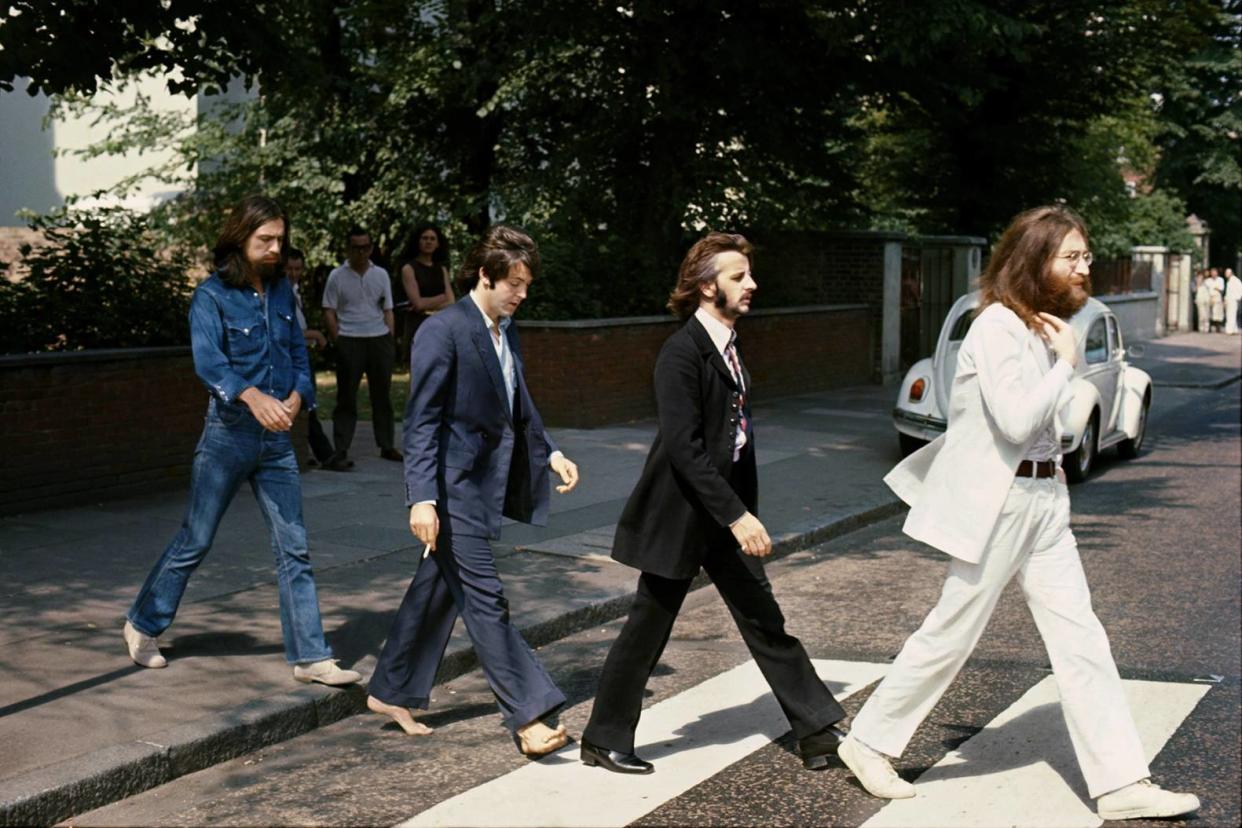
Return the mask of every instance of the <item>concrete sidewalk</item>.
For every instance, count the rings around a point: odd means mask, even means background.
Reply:
[[[193,577],[176,623],[160,640],[170,665],[165,670],[145,670],[130,663],[119,632],[125,612],[153,562],[179,526],[187,492],[181,490],[83,507],[1,519],[0,711],[0,824],[51,823],[363,710],[364,690],[297,685],[283,657],[273,567],[265,528],[253,499],[243,491],[228,511],[209,558]],[[568,495],[554,494],[549,527],[508,524],[496,549],[514,616],[534,647],[625,613],[637,573],[607,559],[614,524],[646,457],[655,425],[650,421],[590,430],[554,430],[554,436],[583,472],[580,487]],[[756,408],[762,518],[778,542],[778,554],[809,546],[901,510],[880,479],[900,457],[890,415],[896,389],[867,386],[766,402]],[[326,633],[341,662],[368,676],[421,552],[407,529],[399,464],[378,460],[367,423],[354,439],[357,468],[351,473],[312,471],[303,475],[304,504]],[[1242,377],[1242,338],[1191,333],[1151,342],[1134,362],[1152,374],[1155,387],[1217,388]],[[459,623],[439,678],[444,681],[474,668],[474,655]]]
[[[179,526],[187,492],[180,490],[89,506],[0,519],[0,560],[4,564],[0,667],[5,677],[0,696],[0,824],[54,822],[363,710],[363,688],[341,690],[296,684],[283,657],[272,560],[263,521],[251,496],[243,490],[226,515],[212,552],[192,579],[175,625],[160,639],[169,668],[145,671],[128,661],[120,634],[125,612],[150,567]],[[554,436],[583,474],[577,491],[554,497],[549,527],[508,524],[496,549],[514,616],[534,646],[625,613],[637,573],[607,559],[612,531],[654,436],[654,421],[590,430],[554,430]],[[761,516],[784,554],[895,513],[900,507],[880,479],[899,457],[890,414],[894,390],[869,386],[760,403],[755,413],[760,468]],[[348,474],[314,470],[303,475],[304,505],[326,633],[341,663],[368,676],[421,552],[406,527],[400,464],[379,460],[364,423],[353,444],[357,468]],[[439,680],[471,670],[476,660],[459,623]]]

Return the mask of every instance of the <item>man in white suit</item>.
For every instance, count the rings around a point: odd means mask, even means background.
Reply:
[[[1016,574],[1049,654],[1061,696],[1063,712],[1082,773],[1102,819],[1174,816],[1195,811],[1200,804],[1194,795],[1165,791],[1152,783],[1106,635],[1094,613],[1070,522],[1069,496],[1060,467],[1060,431],[1055,414],[1070,398],[1070,383],[1078,356],[1074,332],[1065,321],[1088,300],[1090,255],[1083,221],[1066,208],[1053,206],[1022,212],[1003,234],[981,279],[982,307],[959,351],[946,433],[896,467],[884,480],[912,508],[903,527],[907,534],[953,556],[939,602],[905,644],[891,669],[856,717],[838,755],[869,792],[885,799],[914,797],[915,788],[896,774],[887,758],[900,756],[919,724],[938,701],[974,649],[1007,582]]]

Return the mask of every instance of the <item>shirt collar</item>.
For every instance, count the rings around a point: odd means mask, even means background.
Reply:
[[[485,324],[489,331],[494,330],[496,326],[493,324],[492,320],[484,310],[478,301],[472,289],[469,293],[470,298],[483,317]],[[512,321],[512,317],[500,317],[499,327],[502,332],[507,330]]]
[[[717,350],[723,356],[725,350],[735,337],[735,331],[717,319],[701,306],[695,312],[694,316],[703,325]]]
[[[341,268],[363,278],[375,267],[374,263],[372,261],[368,260],[365,270],[360,274],[352,268],[352,267],[347,259],[342,265]]]

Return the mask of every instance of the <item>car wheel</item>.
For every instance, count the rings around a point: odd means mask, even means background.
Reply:
[[[928,444],[927,441],[921,439],[898,431],[899,444],[902,456],[906,457]]]
[[[1133,459],[1137,457],[1142,448],[1146,430],[1151,397],[1150,390],[1145,396],[1141,407],[1135,437],[1121,441],[1118,445],[1118,454],[1125,459]]]
[[[1063,464],[1067,479],[1070,483],[1078,483],[1084,481],[1090,473],[1094,465],[1098,449],[1098,441],[1097,428],[1098,412],[1093,411],[1085,426],[1079,446],[1076,450],[1065,456]]]

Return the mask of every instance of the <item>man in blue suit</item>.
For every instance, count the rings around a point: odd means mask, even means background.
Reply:
[[[368,708],[393,718],[411,736],[432,732],[414,718],[409,708],[427,709],[433,681],[459,612],[508,727],[522,752],[535,757],[557,750],[569,740],[563,726],[553,728],[543,721],[566,702],[511,620],[489,540],[499,538],[502,516],[537,525],[546,525],[550,485],[549,468],[562,478],[556,490],[567,493],[577,485],[578,471],[547,434],[527,387],[513,316],[539,269],[539,253],[529,235],[499,224],[489,230],[464,261],[460,283],[468,295],[422,323],[411,349],[411,386],[404,422],[406,500],[411,531],[427,548],[397,614],[369,685]]]

